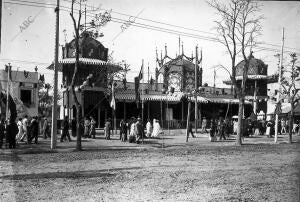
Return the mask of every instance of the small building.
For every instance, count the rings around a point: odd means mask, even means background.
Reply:
[[[111,111],[108,101],[110,92],[108,88],[109,79],[110,75],[119,70],[120,70],[120,66],[108,62],[108,49],[104,47],[101,43],[92,37],[91,33],[87,32],[83,32],[80,37],[79,42],[79,47],[80,51],[79,56],[79,64],[74,84],[75,86],[75,92],[78,100],[82,107],[82,116],[93,116],[97,123],[97,127],[103,126],[107,113]],[[62,82],[63,100],[60,117],[68,116],[71,120],[76,117],[76,110],[70,86],[75,67],[75,38],[70,42],[65,44],[63,48],[63,56],[59,63],[58,71],[62,73]],[[92,75],[92,81],[87,85],[85,85],[90,75]],[[49,69],[53,69],[53,64],[47,68]]]
[[[274,75],[268,75],[268,65],[266,65],[262,60],[254,58],[253,56],[250,60],[247,76],[245,91],[245,100],[247,100],[252,103],[253,109],[254,114],[257,114],[262,111],[265,115],[267,112],[267,102],[269,98],[268,95],[268,84],[276,82],[278,78],[278,76]],[[238,86],[242,86],[241,85],[243,74],[244,67],[245,65],[245,61],[242,61],[237,64],[236,69],[236,78]],[[231,80],[227,80],[223,83],[230,85],[232,84]]]
[[[9,83],[9,91],[16,105],[17,111],[17,117],[23,117],[26,113],[30,117],[38,115],[38,106],[39,102],[38,97],[38,72],[16,71],[11,71],[11,79]],[[6,94],[8,75],[7,71],[3,70],[0,70],[0,90]],[[5,110],[2,109],[1,112],[2,117],[5,117]],[[6,103],[2,103],[3,106]]]

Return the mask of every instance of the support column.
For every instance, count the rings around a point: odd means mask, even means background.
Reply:
[[[126,102],[125,99],[123,103],[124,111],[124,117],[123,117],[125,121],[126,119]]]
[[[184,102],[182,100],[181,105],[182,106],[181,108],[182,114],[181,112],[182,118],[182,123],[184,120]]]
[[[100,128],[101,112],[101,105],[99,105],[98,110],[98,128]]]
[[[254,98],[253,109],[255,116],[257,113],[257,80],[255,80],[254,94]]]
[[[85,107],[84,103],[85,105],[84,100],[84,91],[81,91],[81,98],[82,112],[82,117],[85,117],[85,112],[84,114],[85,108]]]

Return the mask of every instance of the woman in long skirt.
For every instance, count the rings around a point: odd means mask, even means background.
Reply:
[[[95,120],[91,115],[90,120],[91,118],[90,125],[89,138],[91,138],[95,139],[96,131],[95,132],[96,122]]]

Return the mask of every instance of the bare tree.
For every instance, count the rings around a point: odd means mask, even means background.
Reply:
[[[208,3],[211,7],[215,9],[220,18],[220,19],[215,21],[216,25],[216,30],[219,36],[218,41],[225,46],[226,50],[230,56],[231,64],[231,73],[227,68],[223,67],[230,74],[230,78],[239,99],[238,126],[237,136],[236,141],[236,145],[241,145],[242,122],[244,105],[245,97],[245,87],[249,66],[250,61],[252,57],[252,50],[257,44],[257,36],[259,36],[261,31],[261,27],[260,22],[263,16],[257,16],[256,14],[260,9],[260,5],[257,1],[245,0],[230,0],[229,3],[223,3],[223,1],[212,0]],[[244,59],[244,64],[241,84],[239,86],[236,77],[236,60],[240,58]]]
[[[77,128],[76,133],[77,137],[76,146],[76,150],[82,150],[81,139],[81,130],[83,126],[82,107],[82,106],[78,100],[78,99],[75,92],[75,80],[80,63],[79,62],[79,54],[80,52],[79,47],[80,31],[86,31],[82,28],[86,26],[87,25],[81,25],[81,19],[84,12],[82,9],[82,3],[86,1],[87,0],[72,0],[71,5],[71,10],[70,15],[72,19],[73,23],[73,27],[75,32],[75,65],[70,86],[71,88],[72,95],[76,109],[76,118],[77,122],[76,127]],[[96,13],[94,21],[93,19],[90,24],[92,28],[96,29],[106,25],[107,22],[110,21],[110,13],[108,12],[104,12],[103,14],[97,15]],[[95,35],[92,36],[98,37],[98,33],[97,30]],[[80,8],[76,9],[75,6]]]
[[[299,83],[300,77],[300,67],[296,66],[297,62],[297,56],[295,53],[291,53],[293,54],[290,54],[291,59],[290,64],[284,67],[283,68],[283,75],[281,82],[282,89],[281,96],[284,100],[286,97],[291,106],[291,110],[289,116],[289,143],[292,143],[292,131],[294,120],[294,110],[300,99],[300,93],[299,95],[300,89]],[[298,81],[298,86],[297,84]]]

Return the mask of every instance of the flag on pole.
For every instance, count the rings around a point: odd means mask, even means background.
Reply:
[[[143,65],[142,63],[142,65],[138,76],[139,80],[142,80],[143,78],[143,67],[144,69]]]
[[[134,78],[135,84],[135,98],[137,106],[137,108],[139,108],[140,98],[139,85],[140,87],[140,80],[143,79],[143,62],[138,76]]]
[[[19,117],[24,117],[22,116],[28,115],[28,110],[26,106],[25,106],[23,102],[18,96],[17,92],[20,84],[17,82],[12,81],[12,72],[10,67],[6,66],[6,70],[9,75],[8,80],[9,90],[8,92],[12,99],[16,107],[16,112]]]
[[[112,85],[111,90],[112,88],[111,94],[111,98],[110,105],[113,110],[116,110],[115,93],[114,84],[116,83],[112,83]]]

